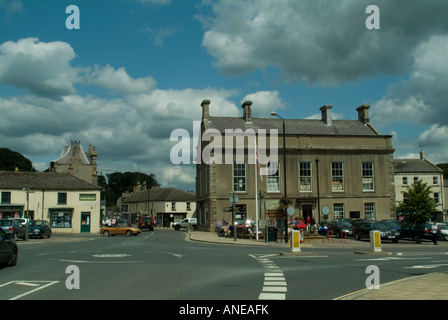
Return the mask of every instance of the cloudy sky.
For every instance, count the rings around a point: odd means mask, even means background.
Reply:
[[[315,116],[322,105],[333,104],[333,114],[340,119],[356,119],[356,107],[365,103],[371,105],[371,120],[382,134],[392,134],[396,157],[414,157],[424,148],[429,160],[435,163],[448,162],[448,18],[448,1],[444,0],[312,0],[0,0],[0,146],[22,153],[32,161],[38,170],[45,170],[71,140],[80,140],[85,151],[91,143],[99,150],[98,170],[138,171],[155,174],[162,186],[194,190],[195,174],[193,165],[174,166],[170,160],[170,151],[176,142],[170,142],[170,134],[179,127],[192,132],[193,122],[201,119],[201,101],[211,99],[211,115],[237,116],[242,114],[241,103],[246,100],[253,101],[252,111],[254,117],[268,117],[273,109],[284,118],[301,119]],[[379,8],[379,20],[371,20],[373,12],[365,10],[370,4]],[[79,19],[65,9],[73,3],[79,8]],[[379,23],[379,29],[366,28],[366,20]],[[79,29],[67,29],[67,20],[71,26],[79,21]]]

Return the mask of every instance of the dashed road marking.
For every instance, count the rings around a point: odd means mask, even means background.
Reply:
[[[264,274],[264,280],[262,290],[258,298],[260,300],[286,300],[287,284],[284,274],[275,262],[268,258],[274,255],[249,255],[258,261],[266,271]]]

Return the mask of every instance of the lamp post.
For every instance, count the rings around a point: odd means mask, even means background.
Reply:
[[[106,216],[107,203],[106,200],[106,193],[108,182],[105,176],[105,180],[106,186],[105,188],[102,188],[102,192],[104,189],[104,216]],[[111,171],[115,172],[118,170],[116,169],[104,169],[100,171],[100,176],[103,176],[103,171]],[[100,212],[101,210],[101,195],[100,197]]]
[[[285,201],[287,196],[286,175],[286,142],[285,123],[285,119],[280,116],[275,112],[274,111],[270,113],[270,115],[275,117],[276,116],[282,120],[283,124],[283,165],[284,187],[284,191]],[[285,243],[287,243],[288,239],[287,227],[288,225],[288,218],[286,208],[284,209],[285,217],[285,227],[284,225],[285,231]]]

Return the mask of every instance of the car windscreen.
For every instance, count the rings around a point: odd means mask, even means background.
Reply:
[[[41,226],[43,225],[43,221],[39,220],[33,220],[30,222],[30,226]]]
[[[14,223],[10,220],[0,220],[0,226],[5,227],[11,226]]]

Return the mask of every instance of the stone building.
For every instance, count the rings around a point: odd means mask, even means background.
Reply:
[[[143,186],[137,186],[132,193],[125,193],[119,200],[123,218],[133,221],[139,220],[144,216],[151,216],[158,221],[160,220],[163,226],[168,227],[174,222],[187,218],[193,217],[196,211],[196,198],[194,192],[187,192],[174,188],[160,188],[154,187],[150,189],[146,188],[145,182]]]
[[[69,173],[85,181],[94,185],[97,185],[97,160],[98,152],[94,146],[90,145],[87,154],[83,150],[80,141],[71,141],[71,146],[66,146],[57,160],[51,162],[49,170],[50,172]]]
[[[381,135],[370,121],[368,104],[357,108],[357,120],[335,120],[332,116],[332,105],[326,105],[320,108],[322,119],[288,119],[284,120],[276,118],[252,118],[252,102],[248,101],[242,104],[243,117],[215,117],[210,114],[210,101],[205,99],[202,103],[202,116],[201,131],[197,154],[202,157],[204,153],[216,157],[221,152],[232,150],[233,156],[229,164],[227,153],[221,164],[211,161],[196,161],[196,192],[198,224],[202,230],[214,230],[217,220],[232,221],[229,198],[233,190],[238,197],[237,210],[237,219],[259,219],[261,228],[268,220],[274,219],[272,212],[281,210],[280,201],[285,195],[285,176],[286,178],[286,195],[293,209],[290,219],[311,217],[317,224],[324,219],[356,218],[381,219],[394,217],[393,210],[395,204],[393,155],[394,151],[390,135]],[[223,136],[230,132],[243,132],[243,137],[250,129],[254,131],[259,142],[261,138],[260,133],[264,129],[267,136],[265,155],[270,154],[272,144],[270,139],[277,143],[278,163],[279,170],[269,176],[262,177],[258,174],[259,166],[249,159],[253,151],[248,144],[250,139],[246,137],[242,143],[229,144],[229,140],[221,139],[222,149],[216,148],[210,152],[210,145],[216,146],[220,139],[210,139],[209,133],[219,134]],[[286,155],[286,171],[283,164],[283,122],[285,127]],[[241,164],[235,161],[238,150],[244,150],[244,160]]]

